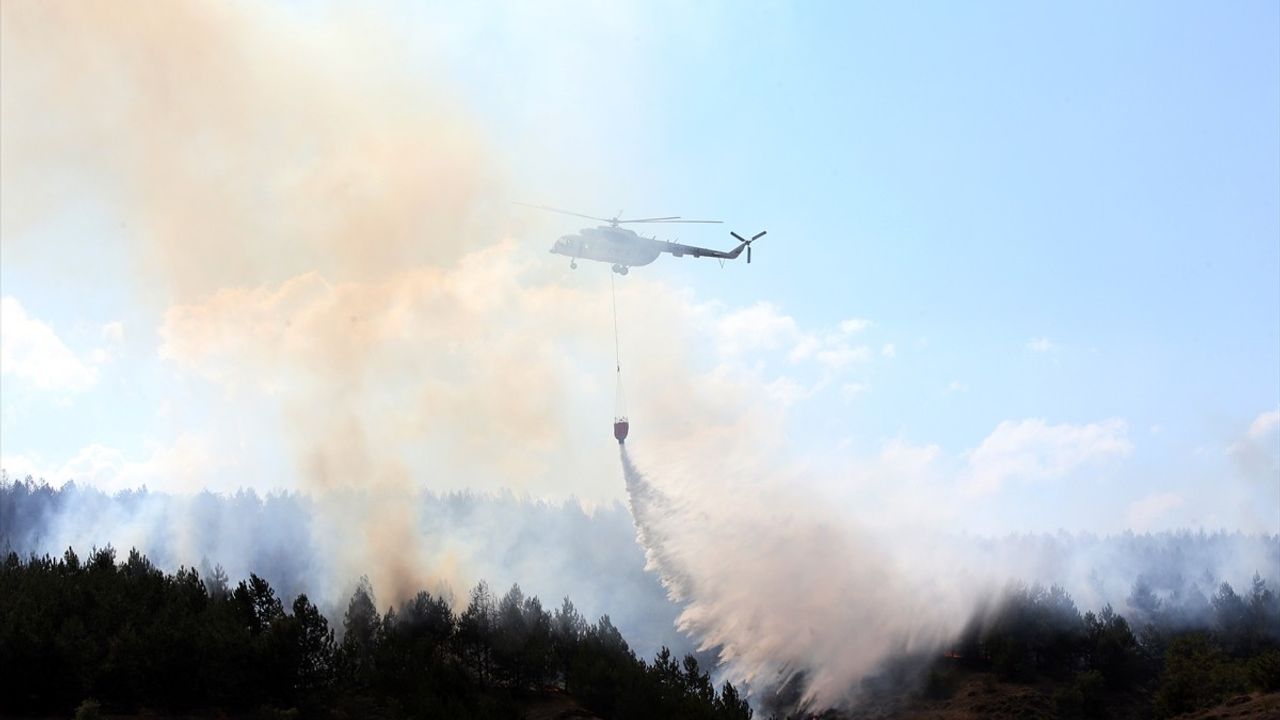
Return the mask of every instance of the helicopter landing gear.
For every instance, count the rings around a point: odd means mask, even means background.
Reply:
[[[624,265],[616,264],[612,266],[612,270],[616,273],[623,275],[627,275],[629,271],[629,267]]]
[[[575,260],[571,260],[570,267],[572,269],[577,269],[576,258]]]

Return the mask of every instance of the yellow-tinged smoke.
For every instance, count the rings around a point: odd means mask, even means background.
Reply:
[[[22,252],[23,229],[67,201],[69,189],[89,190],[126,229],[135,262],[165,289],[164,299],[191,300],[228,285],[254,285],[314,270],[331,279],[367,279],[410,264],[449,262],[494,236],[488,204],[498,172],[468,120],[433,78],[411,73],[370,18],[316,17],[249,2],[46,2],[17,0],[2,4],[3,117],[5,237],[9,252]]]
[[[612,325],[602,267],[580,269],[566,288],[547,270],[541,246],[533,263],[516,244],[499,242],[502,166],[454,99],[390,40],[396,35],[369,18],[224,2],[14,2],[0,4],[0,161],[3,251],[7,262],[38,258],[45,277],[74,286],[86,270],[76,259],[105,242],[130,261],[116,288],[157,311],[161,357],[183,378],[207,379],[220,397],[211,414],[175,408],[179,429],[212,455],[206,475],[177,486],[171,477],[155,478],[152,488],[193,490],[219,473],[251,478],[249,484],[305,488],[317,501],[316,539],[335,561],[327,581],[339,585],[367,571],[384,602],[443,579],[460,588],[478,579],[423,552],[414,494],[419,487],[534,490],[598,501],[614,499],[610,432]],[[634,276],[619,291],[626,347],[645,358],[629,367],[629,380],[644,390],[634,409],[664,421],[639,431],[648,441],[711,447],[740,423],[739,385],[718,376],[697,378],[687,348],[703,311],[685,294]],[[94,238],[47,230],[50,223],[85,213],[105,216],[110,231]],[[281,478],[254,477],[254,460],[281,450],[290,454]]]
[[[248,397],[275,399],[294,450],[296,471],[329,517],[323,533],[345,560],[338,573],[371,572],[375,584],[391,601],[428,584],[430,565],[420,554],[408,461],[392,449],[474,402],[485,412],[507,399],[502,418],[538,442],[552,441],[547,406],[499,384],[464,399],[451,392],[460,385],[439,367],[415,367],[412,352],[432,343],[464,342],[470,309],[489,300],[472,285],[492,280],[483,273],[441,270],[497,236],[490,208],[499,171],[466,117],[433,79],[414,73],[369,18],[323,17],[250,3],[202,2],[14,2],[0,4],[0,62],[4,252],[19,262],[49,238],[38,226],[59,214],[99,207],[120,229],[133,273],[120,283],[148,303],[170,306],[161,331],[167,358]],[[484,368],[457,370],[524,382],[546,382],[534,364],[515,373]],[[118,238],[76,239],[66,256],[82,255],[83,247]],[[406,396],[396,393],[414,372],[423,377]],[[462,433],[466,440],[483,420],[458,412],[472,426]],[[355,508],[348,492],[357,488],[365,495]],[[391,409],[390,395],[411,409]],[[429,337],[403,337],[428,329]]]

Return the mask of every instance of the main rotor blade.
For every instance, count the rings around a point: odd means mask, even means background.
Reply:
[[[663,222],[676,221],[680,219],[680,216],[669,216],[667,217],[663,217],[617,220],[620,223],[636,223]]]
[[[689,224],[696,223],[703,223],[718,224],[724,222],[719,220],[688,220],[677,218],[658,218],[638,220],[627,220],[619,222],[640,222],[663,223],[668,223],[672,224],[681,223]]]
[[[513,202],[513,204],[531,208],[563,214],[593,220],[605,222],[614,222],[613,218],[603,218],[541,205],[537,205],[520,202]]]

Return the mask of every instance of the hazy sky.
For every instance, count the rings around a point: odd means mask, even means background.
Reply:
[[[20,2],[6,4],[0,102],[4,125],[0,449],[9,472],[153,487],[297,487],[316,464],[349,468],[314,448],[345,444],[341,425],[314,425],[326,405],[356,404],[362,456],[391,453],[414,484],[612,500],[624,496],[609,433],[613,384],[606,267],[583,262],[576,273],[544,249],[583,223],[510,206],[513,199],[589,212],[724,218],[725,227],[666,227],[683,242],[730,248],[725,230],[767,231],[751,265],[665,257],[618,280],[624,304],[623,348],[637,453],[721,413],[756,412],[764,435],[739,439],[809,468],[833,498],[979,529],[1141,529],[1198,526],[1280,531],[1280,10],[1274,2],[1077,4],[634,3],[385,4],[363,12],[284,6],[191,14],[229,19],[219,42],[153,37],[126,22],[81,47],[22,45],[12,39],[58,29]],[[376,356],[318,366],[304,327],[323,316],[384,319],[377,334],[321,332],[336,348],[376,344]],[[415,232],[468,237],[435,255],[412,250]],[[358,228],[322,250],[297,250],[336,224]],[[662,387],[708,389],[705,403],[661,399]],[[97,79],[88,94],[57,70],[62,61]],[[157,66],[126,52],[133,42],[164,48]],[[408,403],[422,412],[384,426],[367,418],[397,414]],[[970,513],[963,520],[933,506],[949,497]],[[437,308],[418,288],[448,286]],[[373,235],[398,235],[385,251]]]

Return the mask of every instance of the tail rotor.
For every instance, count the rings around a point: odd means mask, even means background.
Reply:
[[[746,246],[747,263],[750,265],[752,253],[751,244],[763,236],[767,234],[767,231],[762,231],[756,234],[749,239],[744,238],[740,235],[733,231],[729,231],[731,235]]]

